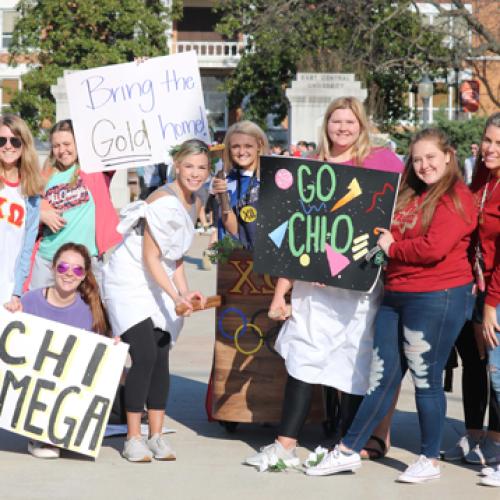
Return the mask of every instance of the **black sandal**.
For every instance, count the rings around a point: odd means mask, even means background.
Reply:
[[[373,460],[377,460],[382,458],[386,456],[387,451],[387,447],[383,439],[379,438],[378,436],[372,435],[368,441],[372,440],[376,442],[379,446],[379,448],[368,447],[367,445],[362,449],[368,453],[368,458],[366,459]]]

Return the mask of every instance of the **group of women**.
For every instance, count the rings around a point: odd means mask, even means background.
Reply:
[[[337,289],[319,284],[278,278],[269,316],[285,321],[276,342],[276,350],[284,359],[288,375],[277,440],[244,461],[262,470],[296,466],[300,463],[296,451],[297,440],[308,414],[314,383],[332,387],[338,393],[339,435],[343,438],[329,449],[318,448],[305,464],[307,475],[316,476],[357,469],[361,464],[361,458],[383,456],[388,446],[390,420],[396,404],[402,378],[408,370],[412,376],[421,431],[421,455],[397,479],[402,482],[419,483],[440,477],[439,458],[446,408],[442,379],[447,360],[461,330],[475,307],[474,318],[480,350],[485,347],[488,354],[493,406],[498,409],[499,329],[498,316],[500,273],[497,249],[499,240],[500,190],[496,191],[500,178],[500,113],[492,115],[486,123],[472,191],[464,185],[454,149],[446,135],[438,129],[426,129],[416,134],[410,145],[405,167],[391,151],[370,145],[368,122],[362,105],[356,99],[342,98],[331,103],[324,116],[317,159],[355,166],[403,173],[394,218],[391,228],[379,228],[378,245],[389,259],[382,280],[370,294]],[[259,134],[246,124],[246,132],[229,130],[226,139],[227,152],[241,151],[241,144],[246,144],[245,162],[235,155],[227,178],[236,180],[234,188],[223,181],[214,182],[214,192],[230,190],[233,213],[222,219],[223,229],[242,241],[245,247],[252,248],[251,231],[237,210],[258,197],[258,153],[263,147]],[[484,484],[500,485],[500,471],[494,468],[500,461],[500,433],[491,430],[484,436],[482,431],[474,447],[480,463],[494,466],[485,470]],[[242,178],[248,178],[246,185],[255,189],[255,195],[242,187]],[[291,317],[284,297],[291,290]],[[457,443],[459,448],[467,439],[466,435]]]
[[[275,347],[284,360],[288,374],[281,422],[276,440],[245,462],[262,470],[270,469],[279,461],[286,467],[298,466],[297,439],[307,417],[315,383],[333,388],[338,396],[339,438],[329,450],[318,448],[306,463],[306,475],[318,476],[359,468],[362,458],[384,455],[389,442],[388,430],[403,376],[409,370],[414,383],[421,433],[421,456],[397,478],[403,482],[421,482],[440,477],[439,457],[446,407],[441,374],[464,323],[474,313],[478,358],[483,351],[489,356],[493,411],[497,424],[500,395],[500,268],[498,255],[500,200],[500,112],[488,118],[477,159],[475,178],[470,191],[462,180],[454,148],[441,130],[423,129],[411,141],[405,166],[391,151],[371,145],[368,120],[362,104],[352,97],[334,100],[325,112],[316,159],[355,167],[403,173],[392,227],[379,229],[378,245],[389,259],[384,274],[370,294],[279,278],[269,313],[284,322]],[[40,172],[29,129],[19,117],[5,115],[0,121],[1,268],[2,300],[10,311],[22,310],[98,333],[118,337],[129,344],[132,364],[125,381],[125,406],[128,428],[123,454],[128,461],[174,460],[176,454],[161,432],[169,385],[169,351],[182,328],[183,316],[191,314],[193,299],[206,300],[188,287],[182,258],[191,244],[201,201],[196,194],[210,175],[209,148],[199,140],[187,140],[173,152],[176,180],[124,208],[119,224],[109,196],[109,173],[86,174],[80,170],[72,126],[68,119],[55,125],[50,134],[51,152],[47,166]],[[241,209],[258,202],[260,178],[259,156],[268,152],[267,136],[255,123],[244,121],[232,125],[225,136],[224,165],[226,178],[214,177],[211,189],[215,195],[228,193],[232,210],[219,215],[219,236],[229,235],[253,250],[256,223],[240,216]],[[491,464],[485,484],[500,484],[500,432],[496,428],[463,437],[457,445],[463,456],[474,448],[482,463]],[[60,449],[30,440],[29,451],[37,457],[56,458]],[[150,436],[145,440],[140,433],[141,416],[147,408]],[[32,291],[22,294],[32,261],[30,280]],[[291,316],[284,298],[291,290]],[[176,306],[183,305],[186,313],[176,314]]]
[[[202,294],[188,290],[182,259],[192,240],[200,202],[195,194],[207,179],[209,172],[208,147],[200,141],[192,140],[184,142],[172,156],[177,176],[174,182],[161,188],[147,199],[125,207],[120,225],[108,191],[112,174],[104,173],[87,174],[81,171],[71,121],[67,119],[56,124],[50,132],[50,158],[40,171],[32,136],[25,122],[17,116],[7,115],[0,119],[0,243],[2,256],[0,298],[7,309],[13,312],[22,311],[99,334],[121,338],[129,344],[132,367],[127,375],[124,393],[128,430],[123,456],[130,461],[175,460],[175,453],[161,434],[169,383],[168,353],[182,326],[182,316],[191,314],[193,297],[205,302]],[[60,448],[30,440],[27,451],[39,458],[59,458]],[[143,439],[140,430],[141,418],[144,408],[148,409],[149,439]],[[174,307],[184,304],[185,312],[177,314]],[[31,290],[24,294],[28,282]]]

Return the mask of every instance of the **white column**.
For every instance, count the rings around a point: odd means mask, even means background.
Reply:
[[[448,85],[448,118],[449,120],[453,120],[454,116],[453,110],[454,98],[454,89],[452,85]]]

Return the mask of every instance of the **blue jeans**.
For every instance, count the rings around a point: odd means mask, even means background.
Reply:
[[[374,353],[370,377],[370,387],[343,442],[346,446],[359,452],[367,442],[373,431],[389,410],[402,379],[409,368],[415,387],[415,394],[421,432],[421,453],[430,459],[439,457],[440,445],[446,410],[446,401],[442,384],[444,367],[452,347],[473,306],[472,284],[440,291],[411,293],[386,291],[375,322]]]
[[[496,396],[497,403],[500,405],[500,345],[488,351],[488,362],[490,379],[490,383],[493,390]],[[497,322],[500,322],[500,303],[496,308]],[[500,332],[496,333],[497,340],[500,344]]]

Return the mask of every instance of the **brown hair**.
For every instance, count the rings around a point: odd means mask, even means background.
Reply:
[[[251,121],[247,120],[243,120],[235,123],[229,127],[225,136],[224,140],[223,163],[225,172],[228,173],[233,167],[233,162],[231,157],[230,142],[232,135],[237,134],[242,134],[251,136],[256,140],[259,148],[257,162],[256,175],[260,175],[260,155],[268,153],[269,145],[267,137],[263,130],[258,125]]]
[[[318,146],[318,153],[319,159],[325,161],[331,156],[333,144],[328,134],[328,124],[331,116],[337,109],[348,109],[352,111],[358,121],[360,129],[359,137],[353,145],[353,153],[352,157],[356,166],[361,166],[366,157],[368,156],[372,148],[369,133],[369,121],[363,104],[356,97],[342,97],[332,101],[327,108],[325,112],[321,128]]]
[[[53,134],[60,132],[66,132],[70,133],[75,141],[74,131],[71,119],[67,119],[57,122],[51,129],[49,135],[49,141],[51,145],[50,153],[48,159],[50,163],[50,173],[49,177],[52,175],[54,168],[60,171],[64,171],[65,169],[55,158],[53,153],[52,144]],[[72,188],[76,183],[79,176],[79,171],[80,169],[78,165],[71,180],[70,180],[69,184]],[[77,155],[76,163],[78,164],[78,157]],[[76,141],[75,144],[75,151],[77,151],[76,148]]]
[[[490,115],[485,124],[478,153],[476,159],[474,170],[474,174],[473,179],[471,185],[471,190],[474,192],[481,188],[488,180],[490,173],[484,164],[481,149],[482,151],[481,145],[484,140],[484,137],[488,128],[492,126],[500,128],[500,112],[497,112],[491,115]]]
[[[99,294],[99,288],[91,267],[91,258],[87,249],[84,245],[69,242],[62,245],[56,252],[52,260],[53,267],[55,267],[60,256],[66,251],[73,251],[81,255],[84,261],[85,271],[86,272],[84,280],[79,285],[78,290],[84,302],[89,305],[93,320],[92,330],[99,334],[110,336],[110,328],[107,316]]]
[[[0,126],[7,126],[15,136],[21,140],[23,145],[18,163],[21,191],[24,196],[34,196],[42,193],[44,186],[44,182],[40,172],[38,157],[31,132],[25,122],[19,117],[11,114],[7,114],[0,117]],[[0,188],[3,188],[3,183],[0,178]]]
[[[420,131],[413,137],[409,147],[409,154],[405,165],[405,169],[402,177],[397,199],[396,212],[402,211],[406,206],[417,198],[427,190],[427,195],[425,199],[418,209],[422,217],[422,231],[427,230],[433,217],[436,206],[444,195],[448,195],[452,200],[457,211],[461,216],[465,216],[462,205],[458,196],[455,191],[456,183],[463,182],[457,160],[455,151],[448,137],[442,130],[435,128],[429,128]],[[422,180],[418,178],[413,167],[413,159],[412,154],[415,144],[422,140],[434,142],[440,151],[450,156],[445,173],[438,182],[430,186],[426,185]]]

